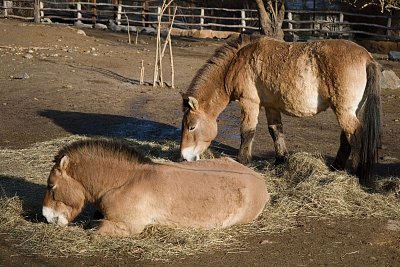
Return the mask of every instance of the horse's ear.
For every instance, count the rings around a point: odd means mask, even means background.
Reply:
[[[199,107],[198,100],[196,98],[189,96],[188,99],[188,104],[193,111],[196,111]]]
[[[69,162],[69,160],[68,156],[64,155],[66,156],[64,156],[61,158],[59,166],[60,166],[60,170],[66,170],[68,166]]]

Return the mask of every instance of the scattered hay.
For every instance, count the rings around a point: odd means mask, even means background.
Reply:
[[[56,225],[52,225],[37,221],[31,222],[25,218],[21,200],[17,197],[0,199],[0,232],[5,239],[15,245],[17,249],[28,255],[34,255],[39,254],[46,257],[66,257],[70,255],[79,256],[92,256],[98,253],[105,257],[118,258],[124,256],[129,256],[139,259],[147,259],[165,261],[172,258],[176,258],[206,251],[219,247],[227,244],[220,244],[221,240],[232,242],[233,245],[237,241],[227,236],[221,231],[179,230],[157,226],[153,226],[149,227],[137,237],[131,238],[117,238],[100,236],[95,234],[93,230],[84,230],[82,223],[72,226],[65,227]]]
[[[58,139],[48,142],[39,143],[27,149],[15,150],[0,150],[0,234],[17,247],[19,251],[28,255],[40,254],[47,257],[82,256],[102,255],[116,258],[130,256],[137,259],[147,259],[165,261],[182,258],[194,254],[219,249],[238,251],[243,245],[240,241],[240,236],[264,233],[277,233],[296,227],[299,218],[308,217],[326,218],[339,217],[365,218],[370,217],[382,217],[399,220],[400,216],[399,194],[400,190],[399,177],[378,180],[376,193],[365,192],[359,185],[356,178],[344,172],[330,172],[321,157],[299,152],[291,156],[285,164],[276,168],[264,162],[256,162],[252,167],[263,174],[272,197],[271,205],[267,206],[261,216],[253,223],[231,227],[227,229],[210,231],[187,229],[174,229],[157,226],[151,226],[138,236],[127,238],[115,238],[99,236],[90,230],[83,230],[88,218],[83,217],[75,225],[67,227],[46,224],[41,217],[41,203],[48,174],[52,165],[53,156],[62,146],[85,137],[73,136],[67,138]],[[175,160],[179,158],[179,145],[171,141],[162,143],[144,142],[128,139],[139,151],[157,161]],[[217,157],[210,151],[203,157],[208,158]]]
[[[297,216],[317,216],[320,218],[338,216],[359,218],[372,217],[400,217],[399,199],[397,199],[395,194],[384,195],[377,193],[369,193],[361,188],[356,177],[350,175],[346,172],[331,172],[324,162],[321,157],[316,157],[306,153],[298,153],[291,156],[286,164],[275,171],[283,176],[288,186],[281,189],[276,200],[278,208],[283,208],[285,212],[293,213]],[[400,184],[398,178],[396,183]]]

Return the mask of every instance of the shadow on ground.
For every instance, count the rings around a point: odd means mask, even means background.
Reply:
[[[41,215],[42,201],[46,187],[45,185],[36,184],[28,181],[20,177],[10,176],[0,174],[0,198],[6,198],[19,197],[22,201],[22,207],[24,212],[24,216],[27,220],[32,221],[44,221],[44,219]]]
[[[57,125],[61,127],[66,131],[72,134],[91,136],[116,137],[124,138],[129,137],[141,141],[155,141],[178,140],[180,135],[180,129],[170,125],[162,123],[130,117],[116,115],[75,112],[52,110],[44,110],[39,112],[39,115],[52,120]]]
[[[131,138],[138,141],[155,142],[162,144],[171,141],[179,143],[181,133],[180,129],[170,125],[153,121],[117,115],[88,113],[51,110],[44,110],[39,112],[39,115],[52,120],[57,125],[61,127],[66,131],[72,134],[96,137]],[[164,152],[158,147],[154,147],[147,145],[140,144],[137,149],[146,155],[151,155],[166,158],[173,160],[179,160],[179,155],[167,155],[168,151]],[[220,154],[232,157],[236,157],[237,153],[237,149],[213,140],[210,148]]]

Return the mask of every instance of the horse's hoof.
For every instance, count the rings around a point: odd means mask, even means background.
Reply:
[[[345,168],[334,162],[329,166],[329,167],[331,171],[343,171]]]

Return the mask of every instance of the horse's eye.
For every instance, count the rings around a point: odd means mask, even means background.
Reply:
[[[196,127],[196,125],[192,125],[191,126],[190,125],[188,129],[190,130],[188,131],[193,131]]]

